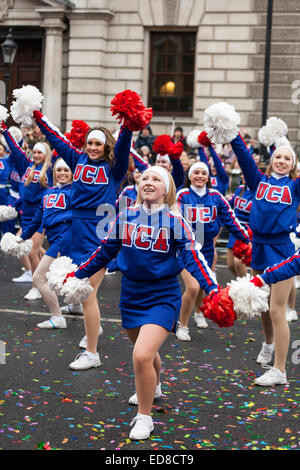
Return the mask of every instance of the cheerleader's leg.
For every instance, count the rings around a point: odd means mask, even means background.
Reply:
[[[274,367],[283,372],[285,371],[286,360],[288,352],[290,339],[290,333],[289,326],[286,320],[286,309],[288,297],[293,281],[293,277],[292,279],[285,280],[272,285],[270,300],[270,314],[274,331],[275,355]]]
[[[44,256],[38,265],[34,273],[33,280],[34,284],[38,289],[48,307],[50,311],[52,316],[61,316],[61,314],[58,299],[55,291],[51,290],[49,286],[47,281],[46,274],[49,270],[51,263],[56,259],[47,255]]]
[[[101,283],[103,279],[105,274],[106,268],[103,268],[95,274],[90,278],[90,282],[93,287],[93,291],[86,300],[82,302],[84,317],[84,321],[85,329],[87,340],[87,344],[86,351],[93,353],[97,353],[97,347],[99,334],[100,324],[100,311],[97,296],[98,290]]]

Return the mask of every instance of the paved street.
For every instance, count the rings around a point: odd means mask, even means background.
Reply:
[[[163,362],[162,385],[164,397],[153,405],[154,432],[148,441],[133,442],[128,439],[129,425],[137,410],[126,402],[134,390],[134,379],[131,361],[131,347],[121,326],[118,307],[120,274],[106,276],[99,293],[104,333],[99,342],[99,348],[102,364],[99,368],[78,372],[69,370],[68,365],[80,351],[77,345],[84,333],[82,316],[67,316],[67,330],[39,330],[35,325],[47,317],[47,308],[42,301],[27,302],[22,298],[31,285],[11,283],[11,278],[22,273],[17,260],[0,255],[0,344],[6,349],[5,364],[0,364],[0,450],[35,450],[45,446],[52,449],[73,450],[169,450],[186,451],[190,450],[299,449],[299,368],[295,341],[300,339],[298,322],[290,323],[291,345],[288,357],[287,372],[289,385],[272,388],[261,388],[253,385],[253,378],[265,371],[255,361],[262,339],[259,320],[239,321],[232,327],[222,329],[210,322],[207,330],[199,330],[191,319],[191,342],[180,342],[172,334],[160,352]],[[231,278],[221,255],[217,272],[218,282],[224,285]],[[300,311],[300,289],[297,293],[297,310]]]

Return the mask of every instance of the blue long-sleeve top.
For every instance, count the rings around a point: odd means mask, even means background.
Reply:
[[[0,158],[0,184],[2,185],[6,185],[8,182],[10,177],[11,169],[11,159],[9,158]]]
[[[39,179],[40,173],[43,167],[43,163],[35,166],[33,179],[29,185],[25,184],[34,163],[26,154],[12,136],[8,130],[4,130],[3,134],[9,147],[11,152],[10,157],[16,170],[20,176],[22,185],[22,199],[24,203],[34,206],[38,206],[44,193],[47,189],[40,184]],[[48,186],[53,185],[53,178],[52,169],[50,166],[46,173],[46,178]]]
[[[212,187],[218,191],[222,194],[225,195],[229,185],[229,176],[228,176],[220,158],[212,145],[211,144],[208,148],[213,160],[217,175],[213,175],[210,167],[209,160],[203,147],[201,146],[199,147],[198,152],[200,160],[201,161],[208,165],[210,173],[210,179]]]
[[[114,149],[115,157],[115,164],[110,164],[104,159],[95,161],[90,159],[87,153],[74,147],[66,138],[44,115],[36,117],[37,123],[42,132],[57,152],[66,162],[70,168],[73,174],[73,180],[71,197],[73,208],[73,215],[79,218],[96,218],[96,212],[99,205],[104,204],[109,204],[114,207],[117,196],[117,191],[121,182],[127,173],[131,142],[132,132],[122,126]]]
[[[196,278],[203,290],[208,293],[218,288],[216,279],[200,251],[200,247],[195,241],[194,234],[186,222],[179,214],[171,212],[168,208],[164,207],[156,212],[150,213],[141,206],[136,206],[127,209],[117,217],[108,237],[102,241],[99,247],[86,262],[82,263],[75,273],[76,277],[81,278],[90,277],[104,266],[120,252],[118,259],[118,267],[125,277],[134,281],[149,281],[149,288],[151,288],[151,280],[164,279],[177,276],[183,267],[178,263],[176,253],[180,252],[186,269]]]
[[[246,183],[249,188],[254,194],[249,221],[255,241],[262,243],[283,243],[290,242],[289,233],[295,230],[297,222],[297,209],[300,199],[300,178],[292,179],[288,175],[278,178],[273,174],[269,176],[260,171],[255,162],[241,136],[239,134],[231,143],[232,148],[237,157],[240,166],[243,172]]]
[[[248,187],[244,185],[241,185],[237,187],[233,196],[228,202],[234,211],[236,216],[240,222],[245,223],[249,223],[250,214],[252,205],[253,194]]]
[[[203,196],[198,195],[191,187],[180,190],[177,194],[177,200],[180,206],[182,213],[192,228],[196,236],[197,241],[202,241],[198,238],[204,236],[204,242],[212,241],[215,236],[219,233],[220,225],[223,225],[240,240],[246,243],[249,243],[248,233],[238,220],[225,197],[215,190],[207,188]]]
[[[72,219],[71,190],[72,184],[68,184],[61,187],[57,186],[48,189],[45,193],[42,200],[31,221],[22,232],[22,239],[29,239],[37,230],[40,227],[41,223],[47,232],[59,224],[67,223],[71,223]]]
[[[124,210],[128,207],[132,206],[135,204],[137,197],[137,187],[134,183],[134,185],[129,185],[125,187],[119,196],[116,202],[116,213],[122,212]]]
[[[181,162],[180,159],[171,159],[171,163],[173,167],[172,172],[172,174],[171,172],[175,185],[176,189],[178,190],[182,188],[184,184],[185,180],[185,175],[183,167]]]

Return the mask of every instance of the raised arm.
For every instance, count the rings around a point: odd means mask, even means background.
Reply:
[[[224,167],[220,158],[212,145],[208,147],[214,163],[215,168],[216,168],[218,179],[225,185],[229,185],[229,177]]]
[[[240,134],[238,134],[231,142],[232,149],[237,157],[238,161],[243,173],[247,186],[253,191],[256,189],[263,175],[263,174],[258,168],[254,160]]]
[[[57,152],[60,157],[64,159],[74,174],[74,172],[78,158],[83,152],[75,148],[67,139],[56,126],[54,126],[39,110],[35,110],[33,114],[38,126],[47,139]]]
[[[30,159],[15,140],[9,131],[4,123],[2,123],[2,132],[9,147],[11,152],[10,157],[11,160],[19,174],[21,178],[28,167],[32,162]]]

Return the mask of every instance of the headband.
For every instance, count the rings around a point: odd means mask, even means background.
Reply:
[[[45,156],[46,154],[46,147],[40,142],[39,142],[35,144],[33,148],[33,152],[34,150],[38,150],[41,151]]]
[[[189,180],[192,173],[195,169],[200,168],[201,168],[208,172],[207,173],[209,176],[209,169],[207,165],[203,162],[199,161],[201,162],[195,162],[190,168],[188,174],[188,176]]]
[[[156,159],[159,158],[168,162],[171,163],[171,161],[168,154],[163,155],[157,154]]]
[[[291,152],[293,160],[293,169],[296,165],[297,159],[296,155],[294,151],[290,146],[286,145],[281,145],[276,148],[271,157],[271,161],[272,161],[274,154],[280,149],[287,149]]]
[[[60,168],[68,168],[66,169],[70,170],[70,168],[65,161],[61,158],[59,158],[56,163],[55,165],[55,169]]]
[[[170,186],[169,173],[166,169],[160,166],[153,166],[144,171],[143,175],[150,171],[154,171],[156,173],[161,177],[166,187],[166,191],[168,194]]]
[[[91,139],[95,139],[100,140],[104,145],[106,142],[106,137],[104,132],[96,129],[97,130],[93,130],[88,134],[87,139],[88,142]]]

